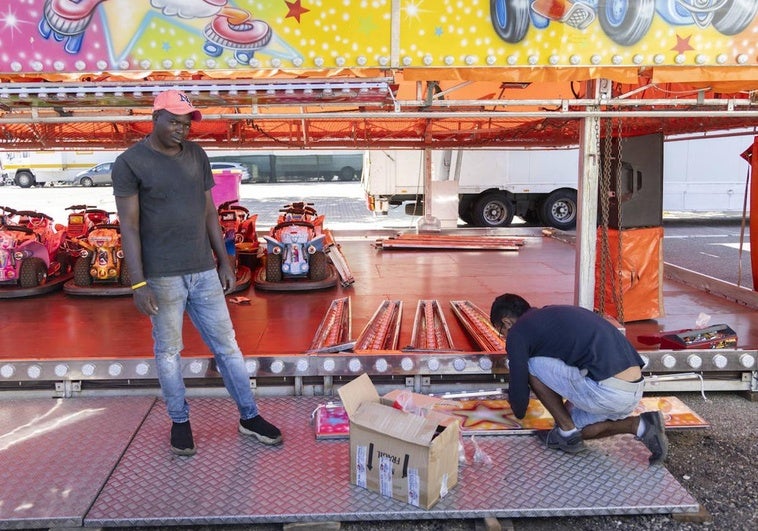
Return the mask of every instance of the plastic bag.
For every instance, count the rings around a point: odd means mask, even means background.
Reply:
[[[472,434],[471,441],[474,447],[474,453],[473,460],[475,464],[483,464],[489,466],[493,464],[492,460],[481,448],[475,439],[476,438]]]

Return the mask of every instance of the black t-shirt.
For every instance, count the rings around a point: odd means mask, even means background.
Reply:
[[[644,362],[635,349],[622,333],[607,320],[591,311],[581,307],[564,305],[553,305],[529,310],[517,320],[507,335],[506,346],[509,363],[509,401],[514,412],[518,418],[523,418],[527,408],[529,397],[528,374],[528,362],[530,357],[549,357],[561,359],[568,365],[579,368],[595,381],[601,381],[635,365],[642,367]]]
[[[123,197],[139,194],[141,239],[143,271],[146,278],[155,277],[175,276],[200,272],[215,268],[215,262],[205,222],[206,192],[215,185],[206,153],[195,143],[186,140],[182,145],[182,149],[177,155],[169,156],[149,148],[146,141],[141,141],[122,153],[115,161],[112,173],[114,196]]]

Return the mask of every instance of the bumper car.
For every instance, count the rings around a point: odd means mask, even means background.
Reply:
[[[0,219],[0,298],[15,298],[39,295],[60,289],[72,276],[71,266],[62,243],[66,237],[63,227],[53,225],[51,216],[35,211],[18,211],[8,207],[0,207],[1,212]]]
[[[329,262],[326,253],[327,237],[323,229],[324,216],[318,215],[312,203],[294,202],[282,208],[276,224],[264,238],[266,247],[263,263],[256,274],[255,285],[256,289],[281,291],[322,289],[335,286],[338,281],[338,272]]]

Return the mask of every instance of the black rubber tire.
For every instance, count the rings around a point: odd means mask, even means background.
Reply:
[[[458,208],[458,215],[461,220],[468,225],[472,225],[474,222],[472,215],[473,203],[473,199],[469,196],[464,196],[460,198]]]
[[[482,227],[504,227],[510,225],[513,219],[515,209],[513,203],[510,198],[504,194],[499,192],[491,192],[483,195],[475,202],[472,211],[472,218],[475,226]]]
[[[327,278],[328,272],[327,255],[322,251],[318,251],[309,257],[309,264],[308,279],[315,281],[320,281]]]
[[[93,279],[90,273],[90,257],[78,257],[74,265],[74,284],[77,286],[84,287],[91,286],[93,282]]]
[[[349,166],[341,168],[339,175],[339,181],[352,181],[356,179],[356,170]]]
[[[18,186],[22,188],[30,188],[36,184],[36,182],[33,174],[27,171],[21,171],[16,173],[15,181]]]
[[[43,260],[38,257],[29,257],[22,261],[19,271],[19,284],[21,288],[33,288],[45,283],[47,276],[47,268]]]
[[[544,201],[542,205],[541,212],[542,221],[545,226],[553,227],[562,230],[570,230],[576,227],[578,210],[577,203],[577,195],[575,191],[566,189],[560,189],[550,194]]]
[[[266,274],[266,282],[280,282],[282,279],[282,256],[279,254],[268,253],[265,258]]]
[[[80,180],[79,184],[84,187],[90,187],[94,186],[94,183],[91,177],[84,177]]]

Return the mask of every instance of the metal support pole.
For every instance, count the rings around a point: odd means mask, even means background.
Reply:
[[[427,147],[423,151],[424,161],[424,166],[423,170],[424,184],[423,188],[424,192],[424,216],[418,221],[417,226],[418,232],[441,231],[441,224],[440,220],[434,217],[432,206],[433,201],[432,196],[433,192],[432,187],[432,149]]]
[[[756,180],[756,170],[758,170],[758,137],[755,137],[751,149],[749,162],[751,167],[750,176],[750,209],[754,208],[754,205],[758,205],[758,183]],[[758,249],[758,216],[750,215],[750,241],[751,249]],[[751,269],[753,280],[753,290],[758,291],[756,288],[756,282],[758,282],[758,252],[751,252]]]
[[[594,310],[596,248],[598,188],[599,176],[599,140],[600,130],[598,117],[594,116],[582,119],[580,127],[580,148],[578,193],[577,197],[578,209],[576,240],[577,249],[575,257],[575,305]],[[596,90],[597,81],[589,81],[588,86],[588,92]]]

